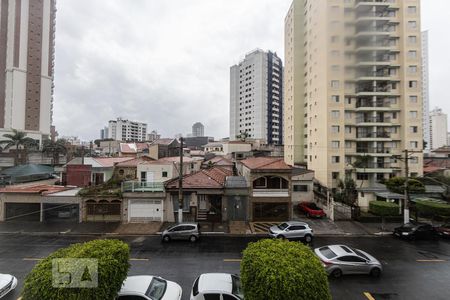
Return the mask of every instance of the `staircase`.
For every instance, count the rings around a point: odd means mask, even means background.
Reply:
[[[206,210],[199,210],[197,213],[197,221],[207,221],[207,219],[208,211]]]

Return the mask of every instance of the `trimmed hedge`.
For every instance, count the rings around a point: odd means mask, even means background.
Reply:
[[[84,243],[74,244],[66,248],[59,249],[51,254],[46,258],[38,263],[26,277],[22,294],[22,300],[34,299],[47,300],[104,299],[115,299],[122,286],[123,281],[126,279],[129,267],[129,249],[128,245],[118,240],[95,240]],[[79,288],[53,287],[52,266],[52,260],[58,258],[89,258],[98,260],[98,287],[94,288]],[[85,278],[85,272],[82,278]]]
[[[417,200],[415,203],[417,211],[421,214],[425,215],[436,216],[450,216],[450,204],[441,203],[430,201],[421,200]]]
[[[244,250],[241,266],[241,278],[244,295],[246,300],[258,300],[262,299],[271,300],[285,300],[289,299],[304,300],[324,300],[331,299],[327,275],[320,261],[308,247],[298,242],[292,242],[276,239],[266,239],[251,244]]]
[[[398,204],[384,201],[371,201],[369,204],[369,211],[374,214],[380,216],[394,216],[399,215],[399,206]]]

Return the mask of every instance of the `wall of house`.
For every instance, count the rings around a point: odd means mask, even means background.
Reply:
[[[68,185],[80,187],[86,187],[90,185],[92,178],[91,180],[92,174],[92,166],[90,165],[67,165],[66,168],[66,184]]]
[[[138,181],[141,181],[141,174],[142,172],[153,173],[153,182],[161,183],[178,176],[177,172],[176,172],[174,167],[173,164],[168,163],[162,164],[142,164],[137,166],[137,177]],[[167,176],[163,178],[163,172],[167,172]],[[148,181],[151,177],[152,176],[147,175],[147,179]]]
[[[226,154],[230,154],[236,152],[250,152],[252,147],[250,143],[246,144],[248,143],[224,143],[223,146],[223,152],[226,156]]]

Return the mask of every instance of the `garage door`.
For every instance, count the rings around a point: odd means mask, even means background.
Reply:
[[[6,216],[5,221],[35,221],[40,222],[40,203],[6,203],[5,208],[6,212]]]
[[[288,204],[286,203],[253,203],[253,221],[287,221],[289,217]]]
[[[128,208],[129,216],[129,222],[134,223],[143,223],[147,222],[156,221],[163,222],[163,213],[162,200],[129,200],[129,210]]]

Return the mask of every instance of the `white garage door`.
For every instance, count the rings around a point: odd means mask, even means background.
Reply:
[[[129,200],[128,216],[128,221],[132,223],[143,223],[147,222],[156,221],[163,222],[163,209],[161,200]]]

